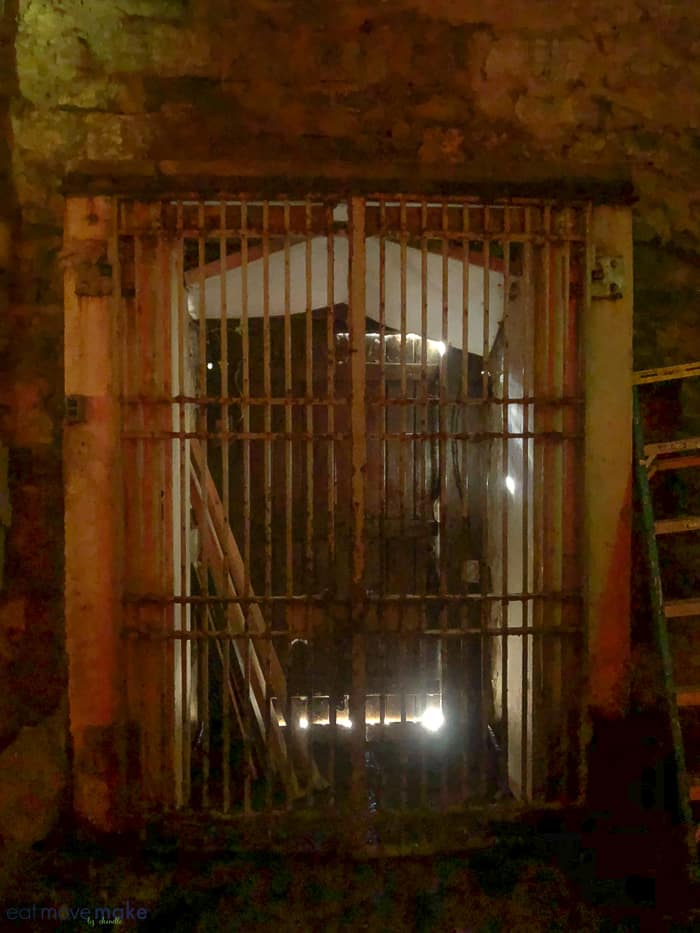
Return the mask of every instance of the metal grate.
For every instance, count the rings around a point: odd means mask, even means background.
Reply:
[[[350,805],[371,810],[444,807],[511,797],[527,801],[560,799],[578,793],[581,616],[580,483],[583,420],[579,336],[588,248],[589,207],[525,201],[486,204],[470,200],[378,196],[361,198],[119,203],[117,278],[123,343],[123,420],[129,713],[139,732],[138,779],[145,802],[229,813]]]

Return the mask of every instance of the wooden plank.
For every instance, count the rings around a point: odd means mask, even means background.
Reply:
[[[591,301],[582,317],[582,356],[585,361],[584,394],[586,398],[584,476],[584,595],[591,667],[590,704],[607,715],[622,715],[627,703],[627,676],[631,647],[630,624],[632,487],[629,467],[632,457],[630,425],[632,421],[632,289],[627,287],[622,298],[613,302],[603,300]],[[633,268],[631,214],[626,208],[598,207],[593,210],[591,236],[591,262],[596,249],[603,255],[623,255],[626,269]]]
[[[676,440],[644,445],[644,455],[647,459],[671,453],[675,453],[700,449],[700,437],[690,437]]]
[[[657,535],[677,533],[700,530],[700,516],[680,516],[680,517],[669,519],[663,519],[655,521],[655,530]]]
[[[645,384],[700,376],[700,362],[694,362],[665,367],[661,367],[638,371],[633,374],[633,382],[636,384]]]
[[[696,467],[700,467],[700,456],[682,456],[655,461],[648,468],[649,480],[658,472],[665,471],[686,469]]]
[[[119,325],[120,298],[115,287],[117,264],[114,206],[110,198],[77,198],[67,200],[64,226],[65,288],[64,374],[66,395],[84,396],[87,414],[84,421],[66,425],[63,436],[63,465],[65,516],[65,610],[66,650],[70,665],[68,688],[72,760],[73,811],[78,820],[105,833],[119,830],[129,792],[115,734],[122,719],[125,643],[122,634],[124,614],[121,554],[124,515],[120,434],[121,348]],[[104,264],[111,263],[114,280],[104,277]],[[94,289],[85,288],[91,279]]]
[[[665,615],[667,619],[674,618],[682,618],[700,616],[700,598],[694,597],[694,598],[666,601],[664,608]]]

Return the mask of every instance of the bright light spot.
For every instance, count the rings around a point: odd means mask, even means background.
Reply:
[[[506,476],[505,483],[508,490],[511,494],[514,494],[516,486],[515,481],[512,476]]]
[[[438,353],[442,357],[445,353],[447,348],[444,342],[440,341],[431,341],[434,345]]]
[[[343,719],[336,719],[337,725],[348,729],[352,728],[352,723],[349,719],[345,718]]]
[[[299,718],[299,720],[298,724],[301,729],[307,729],[309,725],[308,719],[304,716],[303,716]]]
[[[214,367],[214,363],[212,362],[208,362],[207,365],[207,369],[211,371]]]
[[[437,707],[431,707],[425,711],[421,719],[422,726],[431,732],[437,732],[444,724],[445,720],[441,709]]]

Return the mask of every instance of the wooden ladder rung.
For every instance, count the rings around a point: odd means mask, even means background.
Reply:
[[[689,784],[689,799],[693,802],[700,802],[700,776],[691,776]]]
[[[700,361],[695,361],[690,363],[678,364],[666,367],[656,367],[644,370],[640,370],[633,373],[633,383],[637,385],[658,382],[670,381],[678,379],[689,378],[700,376]]]
[[[655,530],[657,535],[687,532],[691,531],[700,530],[700,516],[680,516],[675,518],[663,519],[655,521]]]
[[[667,619],[700,616],[700,598],[695,597],[683,599],[666,601],[663,608]]]
[[[688,686],[678,687],[676,693],[676,701],[678,707],[700,707],[700,685]]]
[[[644,445],[644,456],[647,458],[688,451],[692,451],[700,449],[700,437],[693,437]]]

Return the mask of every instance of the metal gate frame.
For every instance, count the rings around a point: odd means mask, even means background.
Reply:
[[[122,300],[118,221],[119,198],[74,198],[67,201],[65,237],[66,277],[66,392],[74,412],[65,430],[66,504],[66,614],[70,675],[71,730],[74,748],[75,811],[106,830],[123,825],[133,804],[133,716],[126,703],[124,624],[124,542],[121,431],[124,360],[120,316]],[[584,551],[585,609],[589,659],[588,707],[615,713],[624,705],[624,673],[629,653],[629,388],[631,376],[631,284],[615,303],[587,299],[582,341],[585,360]],[[137,676],[143,746],[154,749],[159,760],[170,754],[164,746],[162,673],[164,660],[156,654]],[[588,273],[592,269],[596,254],[620,256],[631,271],[631,226],[627,208],[593,207],[590,231]],[[359,586],[363,576],[364,466],[364,401],[357,395],[351,402],[353,429],[359,441],[353,448],[354,582]],[[173,791],[159,769],[145,767],[146,782],[137,798],[160,808],[173,804]],[[364,334],[364,281],[360,259],[350,285],[355,335]],[[158,273],[144,286],[155,296],[169,280],[168,257],[157,248],[149,263]],[[355,256],[362,256],[364,209],[362,199],[354,199],[351,210]],[[352,365],[355,384],[364,379],[364,341],[354,337]],[[139,209],[155,232],[158,228],[158,210],[150,203]],[[355,743],[356,772],[361,773],[362,742]],[[350,701],[356,711],[364,701],[358,690]],[[360,782],[355,787],[356,801],[363,799],[364,790]],[[363,672],[359,661],[355,681],[361,683]],[[610,444],[610,436],[623,439],[617,447]],[[154,609],[156,626],[164,622]],[[156,591],[163,580],[152,580]]]

